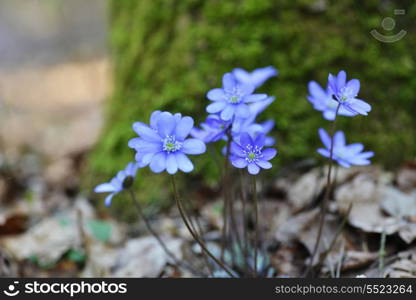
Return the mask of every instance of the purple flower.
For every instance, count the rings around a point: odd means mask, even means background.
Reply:
[[[267,99],[267,94],[253,94],[255,88],[253,84],[245,84],[238,82],[236,78],[230,73],[226,73],[223,77],[223,88],[217,88],[210,90],[207,94],[207,98],[214,103],[209,104],[206,109],[208,113],[214,114],[219,113],[222,120],[227,121],[232,120],[234,116],[238,118],[247,118],[250,114],[249,108],[247,104]]]
[[[260,168],[266,169],[270,169],[272,165],[269,161],[277,155],[277,150],[270,148],[264,149],[265,139],[265,134],[260,134],[253,140],[251,136],[247,133],[241,133],[239,140],[231,143],[231,151],[230,160],[234,167],[239,168],[247,168],[249,173],[253,175],[259,174]]]
[[[331,94],[338,103],[344,108],[352,113],[356,114],[367,115],[370,110],[371,112],[371,106],[363,100],[356,98],[358,94],[360,87],[360,82],[356,79],[352,79],[347,82],[346,79],[346,71],[340,71],[336,77],[329,73],[328,82],[328,89]]]
[[[179,170],[187,173],[192,171],[194,167],[187,155],[195,155],[204,153],[207,150],[205,144],[200,140],[192,138],[187,138],[193,128],[194,122],[192,118],[187,116],[183,117],[179,114],[172,115],[170,112],[160,112],[158,111],[153,113],[150,119],[150,126],[140,122],[133,123],[133,129],[140,136],[129,141],[128,145],[137,151],[136,156],[137,161],[141,167],[149,165],[150,169],[156,173],[160,173],[165,170],[170,174],[174,174]]]
[[[336,115],[335,114],[337,109],[338,103],[336,100],[334,100],[328,88],[325,91],[316,81],[310,81],[308,87],[309,91],[309,95],[307,98],[312,105],[314,109],[318,110],[323,112],[323,117],[327,120],[331,121],[335,120]],[[345,107],[341,106],[338,111],[338,115],[348,116],[351,117],[357,115],[357,113],[354,113],[346,109]]]
[[[130,162],[125,168],[124,170],[119,171],[115,177],[111,181],[107,183],[102,183],[95,187],[94,192],[99,193],[110,193],[105,200],[105,205],[110,207],[113,196],[120,192],[132,184],[134,178],[135,178],[137,171],[139,167],[137,163]]]
[[[215,142],[226,137],[227,128],[229,128],[232,122],[230,121],[225,121],[221,119],[218,115],[210,114],[206,119],[206,121],[200,124],[201,129],[194,127],[191,132],[191,135],[195,138],[202,140],[205,143]]]
[[[212,114],[207,117],[206,121],[200,124],[200,128],[193,128],[191,132],[192,136],[201,140],[206,143],[215,142],[222,139],[227,140],[226,129],[231,127],[233,136],[236,137],[242,132],[247,132],[254,137],[259,133],[267,134],[274,128],[274,121],[270,120],[260,123],[255,123],[255,120],[258,115],[274,101],[274,97],[269,97],[263,101],[253,103],[248,105],[249,107],[250,114],[248,118],[235,118],[234,122],[221,120],[220,115]],[[270,146],[274,144],[274,139],[270,137],[266,137],[266,146]]]
[[[239,68],[235,68],[232,72],[235,77],[240,83],[247,84],[251,84],[255,86],[255,89],[259,87],[266,81],[270,78],[276,76],[277,76],[278,72],[275,68],[271,66],[266,66],[268,67],[258,68],[251,72],[249,72],[243,69]]]
[[[274,102],[275,98],[273,97],[269,97],[265,100],[260,102],[254,103],[249,105],[250,115],[247,119],[237,119],[234,121],[232,129],[233,137],[237,138],[241,132],[247,132],[251,137],[255,138],[259,134],[263,134],[267,135],[273,128],[275,124],[273,120],[268,120],[262,123],[256,123],[256,119],[259,114],[267,108],[270,104]],[[266,136],[265,146],[272,146],[275,142],[274,138]]]
[[[333,153],[332,158],[340,165],[344,167],[348,168],[352,165],[368,165],[372,163],[368,159],[373,156],[374,156],[374,152],[362,152],[364,148],[363,144],[357,143],[346,145],[345,134],[341,131],[337,131],[334,136],[333,141],[334,139]],[[316,151],[325,157],[330,158],[331,142],[331,138],[324,129],[320,128],[319,133],[321,140],[325,147],[326,148],[320,148]]]

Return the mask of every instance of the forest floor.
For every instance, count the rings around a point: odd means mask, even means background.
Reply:
[[[3,166],[0,178],[0,275],[5,276],[42,277],[58,276],[91,277],[188,277],[197,275],[175,266],[140,220],[131,224],[126,224],[96,210],[89,200],[79,192],[78,171],[77,167],[82,157],[77,153],[55,161],[46,165],[31,154],[26,154],[16,163]],[[388,172],[376,166],[337,170],[337,183],[332,193],[321,244],[317,257],[323,257],[319,276],[330,277],[416,277],[416,163],[408,162],[394,172]],[[319,224],[319,203],[322,199],[325,182],[323,168],[315,167],[287,169],[285,174],[268,183],[260,184],[260,235],[262,240],[260,268],[267,268],[268,277],[299,277],[304,276],[314,246]],[[153,218],[149,221],[177,258],[187,262],[208,276],[200,249],[192,239],[180,219],[176,209],[172,209]],[[221,193],[203,187],[194,200],[205,240],[210,250],[219,256],[220,238],[222,223],[221,211],[222,203]],[[249,218],[245,220],[248,229],[254,221]]]

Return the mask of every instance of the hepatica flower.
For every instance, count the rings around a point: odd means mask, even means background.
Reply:
[[[95,187],[94,192],[99,193],[110,193],[105,200],[105,205],[110,207],[113,196],[127,188],[133,183],[133,179],[135,178],[137,171],[139,167],[137,163],[130,162],[125,168],[124,170],[119,171],[115,177],[111,181],[107,183],[103,183]]]
[[[240,68],[235,68],[232,72],[236,79],[240,82],[244,84],[251,84],[255,86],[255,89],[259,87],[266,81],[270,78],[276,76],[277,76],[278,72],[275,68],[271,66],[267,66],[267,67],[260,68],[253,70],[255,71],[249,72]]]
[[[371,106],[364,101],[357,98],[360,87],[360,82],[356,79],[352,79],[347,82],[346,79],[346,71],[340,71],[337,76],[329,74],[328,81],[328,89],[334,99],[344,108],[352,113],[356,114],[367,115],[370,110],[371,112]]]
[[[210,90],[207,94],[207,98],[214,102],[207,106],[207,112],[214,114],[218,113],[223,121],[227,121],[232,120],[234,116],[237,118],[247,118],[250,114],[249,108],[247,104],[250,103],[265,100],[268,96],[265,94],[253,94],[255,87],[253,84],[247,84],[239,82],[232,73],[226,73],[223,77],[223,87]]]
[[[209,143],[218,141],[225,138],[227,129],[229,128],[232,122],[230,121],[225,121],[221,119],[219,115],[211,114],[206,119],[206,121],[200,124],[201,129],[194,127],[191,132],[191,135],[195,138],[202,140],[205,143]]]
[[[341,131],[337,131],[334,136],[333,141],[334,139],[333,153],[332,158],[340,165],[344,167],[348,168],[352,165],[368,165],[372,163],[368,159],[375,155],[373,152],[362,152],[364,148],[363,144],[357,143],[346,145],[345,134]],[[320,128],[319,133],[321,140],[325,147],[326,148],[320,148],[316,151],[325,157],[330,158],[331,144],[331,138],[328,134],[324,129]]]
[[[311,81],[308,85],[309,94],[307,98],[312,105],[314,109],[322,112],[325,119],[331,121],[335,120],[338,103],[335,99],[333,99],[332,95],[328,87],[325,91],[316,81]],[[348,110],[343,106],[341,106],[338,111],[338,115],[348,116],[351,117],[357,115],[357,113],[354,113]]]
[[[129,147],[137,150],[136,159],[141,167],[149,165],[150,169],[156,173],[160,173],[165,170],[170,174],[174,174],[179,170],[186,172],[191,172],[194,167],[187,155],[195,155],[204,153],[206,150],[206,146],[201,140],[192,138],[187,138],[193,128],[194,122],[192,118],[187,116],[183,117],[179,114],[172,115],[170,112],[157,112],[151,115],[150,126],[140,122],[133,123],[133,128],[140,137],[131,139],[128,143]]]
[[[255,175],[259,173],[261,168],[264,169],[270,169],[273,165],[268,161],[274,158],[277,153],[277,149],[268,148],[264,149],[265,139],[265,134],[260,134],[254,139],[247,133],[241,133],[238,141],[233,141],[231,144],[231,151],[230,160],[233,166],[237,168],[247,168],[250,174]]]
[[[268,120],[262,123],[257,123],[256,120],[257,116],[267,108],[275,99],[274,97],[268,97],[266,100],[254,103],[249,105],[250,115],[247,119],[236,119],[233,124],[233,136],[237,138],[241,132],[247,132],[251,137],[255,138],[259,134],[263,134],[267,135],[273,128],[275,124],[273,120]],[[270,146],[274,145],[275,141],[273,137],[266,136],[265,142],[265,146]]]

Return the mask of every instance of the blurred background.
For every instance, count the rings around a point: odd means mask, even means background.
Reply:
[[[135,135],[130,126],[136,120],[147,122],[151,112],[157,109],[184,113],[202,122],[205,117],[206,93],[209,89],[220,86],[222,74],[238,67],[248,70],[270,65],[279,69],[279,76],[268,81],[261,91],[277,97],[276,101],[261,117],[275,120],[279,154],[269,180],[279,176],[279,172],[305,161],[311,167],[320,163],[315,151],[319,143],[317,128],[328,125],[306,99],[308,82],[313,79],[325,86],[328,74],[346,70],[349,78],[358,78],[361,82],[360,97],[372,105],[373,109],[369,117],[341,118],[338,126],[348,133],[348,142],[361,142],[376,153],[374,163],[388,170],[397,170],[404,162],[416,159],[416,98],[416,5],[414,1],[360,0],[332,1],[327,0],[297,1],[286,0],[272,1],[240,0],[234,1],[172,0],[0,0],[0,125],[2,172],[0,180],[1,218],[0,233],[5,235],[22,233],[52,212],[77,207],[89,218],[91,234],[108,242],[120,228],[109,221],[110,215],[131,220],[130,212],[122,198],[110,211],[102,207],[102,199],[91,192],[96,184],[106,181],[133,159],[133,153],[126,142]],[[143,170],[136,185],[141,201],[151,204],[149,214],[169,205],[169,191],[164,178]],[[196,172],[185,180],[195,183],[191,196],[198,197],[202,191],[217,192],[218,171],[208,158],[196,158]],[[30,259],[43,267],[65,254],[81,261],[83,254],[67,247],[44,261],[27,253],[13,253],[21,241],[3,246],[19,260]],[[79,220],[79,216],[71,211],[69,219]],[[65,266],[72,275],[74,265]]]

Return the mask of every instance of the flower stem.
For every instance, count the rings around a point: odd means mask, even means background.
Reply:
[[[153,235],[160,245],[164,251],[172,260],[175,264],[196,274],[200,273],[197,271],[192,267],[188,265],[183,263],[178,259],[176,257],[168,248],[159,235],[153,228],[148,219],[143,212],[142,208],[134,193],[131,189],[128,189],[129,194],[136,209],[139,215],[143,220],[148,231]]]
[[[380,277],[383,278],[385,277],[384,272],[385,265],[384,260],[386,252],[385,248],[386,240],[386,232],[384,228],[383,231],[381,235],[380,243],[379,256],[379,267]]]
[[[254,277],[257,277],[257,251],[259,234],[258,215],[258,208],[257,189],[256,178],[255,176],[251,176],[252,182],[252,188],[254,204],[255,216],[255,232],[254,251]]]
[[[183,219],[184,223],[194,240],[198,243],[202,250],[202,252],[209,256],[212,260],[220,266],[229,276],[234,277],[236,277],[229,270],[229,269],[224,263],[220,261],[208,250],[206,246],[197,235],[192,228],[190,224],[182,203],[178,194],[175,177],[173,174],[171,177],[172,186],[174,194],[175,201],[176,203],[182,219]]]
[[[221,244],[221,260],[224,261],[224,256],[227,240],[228,218],[229,211],[230,207],[229,181],[229,161],[230,151],[232,139],[231,130],[231,126],[226,130],[227,140],[226,149],[226,153],[224,162],[223,179],[223,197],[224,199],[223,218],[222,239]]]
[[[239,187],[242,206],[242,222],[243,226],[242,227],[243,243],[244,243],[243,247],[242,252],[244,256],[244,262],[245,274],[249,274],[251,267],[248,260],[249,244],[248,246],[249,240],[247,231],[246,208],[246,203],[247,199],[246,199],[244,179],[244,174],[242,169],[239,170],[240,176],[240,187]]]
[[[336,110],[334,122],[332,123],[331,134],[331,142],[329,162],[329,167],[327,177],[326,187],[325,190],[324,197],[321,204],[321,214],[319,227],[314,249],[312,253],[311,260],[309,264],[308,269],[306,274],[308,275],[312,269],[315,257],[317,254],[322,236],[323,228],[325,222],[325,218],[327,210],[328,203],[331,189],[331,175],[333,164],[334,137],[336,126],[336,122],[337,116],[341,105],[339,102]]]

